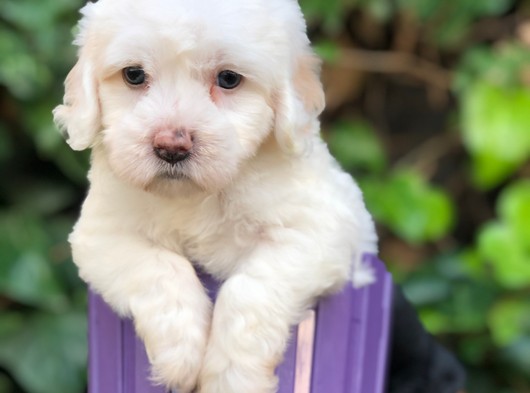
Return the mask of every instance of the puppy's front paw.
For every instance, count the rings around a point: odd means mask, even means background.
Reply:
[[[259,281],[252,277],[241,274],[230,278],[223,284],[216,301],[206,355],[199,379],[198,393],[275,393],[278,380],[274,373],[281,359],[289,337],[289,319],[284,315],[281,301],[272,296],[276,291],[267,288]]]
[[[155,354],[148,350],[149,356],[152,366],[152,378],[155,383],[163,385],[169,388],[176,393],[191,393],[196,386],[204,355],[205,339],[204,342],[191,344],[187,343],[170,347],[162,351]]]
[[[225,354],[210,346],[207,352],[199,380],[198,393],[272,393],[276,392],[278,379],[274,374],[275,365],[266,366],[262,365],[252,364],[255,359],[234,359],[233,354]]]
[[[153,382],[181,393],[190,393],[195,388],[204,357],[210,329],[211,317],[211,305],[208,296],[200,287],[196,292],[191,290],[180,296],[179,301],[174,301],[177,297],[158,297],[150,302],[146,302],[147,296],[143,297],[141,302],[135,302],[132,309],[135,320],[136,331],[143,340],[151,366],[151,373]]]

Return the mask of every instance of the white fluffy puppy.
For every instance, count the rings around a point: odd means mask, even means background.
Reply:
[[[342,172],[320,139],[318,116],[325,105],[319,75],[319,63],[309,46],[302,15],[296,0],[102,0],[84,6],[77,39],[79,60],[66,79],[65,102],[53,111],[73,150],[92,148],[91,187],[70,240],[81,277],[121,315],[133,317],[138,335],[144,340],[155,380],[183,393],[196,389],[202,393],[268,393],[276,391],[275,367],[280,363],[291,329],[320,295],[340,288],[351,278],[359,285],[370,280],[370,272],[361,264],[360,254],[375,251],[376,234],[359,189],[348,175]],[[198,266],[223,282],[214,308],[193,267]]]

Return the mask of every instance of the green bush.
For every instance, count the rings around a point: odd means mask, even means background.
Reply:
[[[527,392],[530,388],[530,257],[530,184],[528,180],[530,151],[530,45],[527,25],[514,19],[527,14],[524,2],[506,1],[379,0],[331,2],[304,0],[303,4],[319,51],[326,61],[323,74],[343,73],[344,68],[361,75],[354,78],[352,93],[339,106],[333,98],[335,113],[324,117],[325,135],[332,151],[343,166],[355,175],[364,191],[367,204],[380,226],[382,254],[410,300],[416,304],[424,324],[456,353],[469,369],[469,392]],[[402,107],[403,96],[397,94],[395,99],[380,93],[379,100],[389,100],[386,113],[375,113],[363,100],[372,90],[395,89],[402,80],[426,92],[422,98],[437,97],[427,104],[431,117],[442,108],[444,120],[427,122],[425,129],[416,132],[400,130],[409,123],[402,115],[401,122],[391,122],[392,105]],[[507,30],[481,38],[479,32],[504,24]],[[411,102],[412,111],[420,120],[422,106]],[[410,88],[402,85],[402,94],[409,94]],[[396,143],[406,144],[406,148],[399,151]],[[444,91],[444,78],[449,81]]]
[[[62,81],[76,53],[71,45],[72,29],[76,18],[75,11],[83,2],[67,0],[44,0],[40,1],[19,0],[0,3],[0,174],[2,181],[0,188],[0,393],[20,391],[34,393],[78,393],[84,390],[86,375],[86,300],[85,291],[78,278],[70,258],[66,238],[75,220],[77,207],[85,185],[86,159],[69,151],[51,121],[51,110],[59,101],[62,95]]]

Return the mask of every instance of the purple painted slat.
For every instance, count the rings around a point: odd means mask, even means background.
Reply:
[[[91,292],[89,294],[89,374],[88,393],[126,393],[123,388],[123,380],[121,377],[123,374],[122,351],[122,322],[110,309],[98,295]]]
[[[123,366],[123,374],[125,390],[127,392],[136,393],[136,351],[135,334],[133,324],[128,321],[124,321],[122,358]]]
[[[363,357],[359,360],[365,372],[357,372],[357,385],[353,387],[352,392],[358,393],[369,392],[380,393],[384,392],[386,379],[386,374],[389,343],[392,287],[392,281],[390,275],[386,270],[382,262],[372,255],[366,255],[365,262],[371,264],[375,270],[377,275],[377,282],[373,285],[362,289],[367,295],[363,298],[367,301],[362,306],[362,326],[364,331],[362,335],[362,349]]]
[[[374,267],[377,275],[376,284],[358,290],[348,286],[340,293],[321,301],[318,307],[317,328],[315,339],[315,351],[313,368],[312,393],[383,393],[386,373],[390,309],[391,279],[380,261],[375,257],[369,257],[365,261]]]
[[[349,287],[347,289],[347,295],[351,300],[351,305],[355,323],[349,333],[349,341],[348,356],[345,365],[348,376],[345,383],[344,390],[345,393],[361,393],[365,391],[362,386],[363,377],[370,368],[366,367],[364,361],[368,344],[366,340],[367,334],[367,329],[369,322],[366,318],[369,308],[371,307],[368,288],[356,289]],[[378,276],[375,287],[381,278]],[[375,393],[369,389],[365,392]],[[368,348],[369,352],[373,348]]]
[[[347,368],[345,367],[350,349],[348,340],[350,332],[355,328],[355,321],[351,305],[352,300],[347,294],[347,289],[332,297],[321,300],[317,312],[317,324],[314,345],[314,360],[312,378],[312,392],[329,392],[344,393],[343,389],[347,376]]]
[[[166,390],[160,386],[154,386],[149,379],[150,375],[149,371],[150,367],[144,345],[136,335],[132,321],[128,321],[124,324],[123,345],[124,382],[125,392],[138,393],[165,393]]]
[[[357,373],[357,381],[358,385],[354,386],[353,392],[367,392],[382,393],[385,389],[387,362],[387,352],[389,347],[392,283],[390,275],[386,270],[381,262],[374,255],[366,255],[365,262],[371,264],[375,270],[377,275],[377,283],[362,290],[366,292],[366,302],[362,306],[363,336],[362,340],[363,356],[360,361],[364,370],[362,373]]]
[[[295,379],[295,370],[297,349],[296,345],[297,335],[297,331],[295,328],[294,330],[282,363],[276,371],[276,374],[279,378],[279,382],[278,393],[292,393],[294,389]]]
[[[165,393],[166,389],[159,385],[155,385],[151,383],[150,378],[150,367],[147,355],[143,343],[135,334],[134,330],[132,330],[132,334],[134,337],[135,342],[134,346],[135,350],[135,369],[136,373],[135,378],[136,383],[135,388],[135,392],[140,393]]]
[[[377,280],[374,285],[357,290],[348,285],[341,293],[322,300],[317,309],[311,393],[382,393],[384,388],[390,323],[391,280],[382,263],[374,256],[367,256],[366,262],[371,264],[376,270]],[[89,364],[90,370],[89,393],[165,393],[162,387],[153,387],[148,380],[149,365],[143,344],[136,336],[131,321],[120,321],[97,295],[90,294],[90,355]],[[279,384],[278,393],[292,393],[295,385],[296,333],[293,333],[284,361],[278,368]],[[211,294],[214,298],[219,285],[207,276],[200,274],[201,279]]]

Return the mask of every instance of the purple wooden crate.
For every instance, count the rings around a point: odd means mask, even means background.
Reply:
[[[348,285],[342,292],[320,301],[314,314],[314,335],[312,339],[312,359],[301,354],[304,347],[295,330],[283,362],[276,371],[280,381],[278,393],[294,393],[296,388],[296,393],[384,393],[391,310],[392,281],[382,262],[372,255],[365,255],[365,261],[373,266],[377,274],[376,284],[357,290]],[[89,393],[166,393],[164,388],[150,385],[148,378],[149,366],[143,344],[136,336],[131,321],[119,319],[98,296],[91,292],[89,298]],[[213,294],[217,291],[216,284],[204,277],[203,281]],[[300,332],[312,331],[313,326],[310,320],[301,324]],[[312,361],[312,366],[307,367],[304,375],[296,374],[304,369],[300,363]]]

